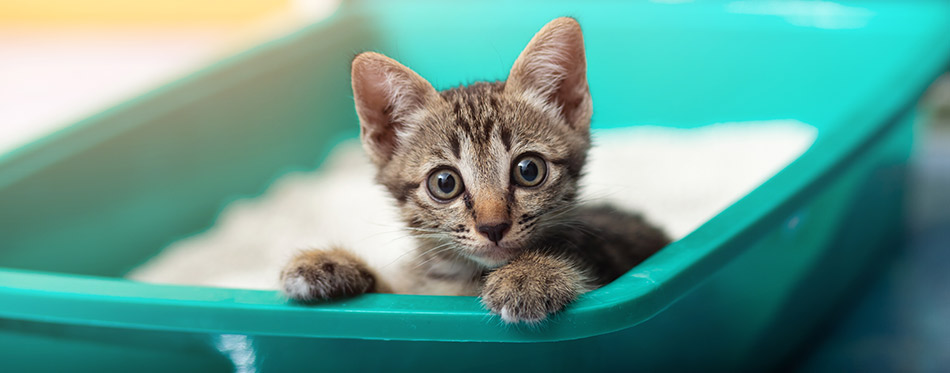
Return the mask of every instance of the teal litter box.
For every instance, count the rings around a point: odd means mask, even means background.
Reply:
[[[914,102],[950,61],[950,3],[931,1],[902,2],[752,1],[687,3],[637,2],[501,2],[370,1],[347,3],[330,19],[241,54],[0,157],[0,371],[132,368],[143,371],[316,369],[330,371],[529,369],[548,371],[610,369],[766,368],[785,365],[813,337],[832,310],[901,238],[903,184],[913,139]],[[610,285],[590,293],[542,328],[507,327],[488,317],[475,298],[375,294],[311,307],[290,304],[275,292],[145,284],[121,279],[124,274],[171,242],[206,229],[228,200],[259,194],[282,173],[317,167],[332,145],[358,130],[349,88],[348,63],[356,51],[378,50],[402,61],[441,88],[482,79],[502,79],[523,46],[544,23],[563,14],[578,18],[585,30],[596,128],[646,123],[682,127],[729,121],[795,119],[818,128],[818,137],[810,149],[775,176],[686,237],[673,244]]]

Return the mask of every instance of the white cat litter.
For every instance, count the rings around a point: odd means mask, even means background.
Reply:
[[[361,255],[386,278],[399,269],[399,262],[412,247],[413,241],[402,228],[394,203],[382,188],[373,182],[375,172],[356,139],[339,145],[318,171],[285,175],[260,197],[236,201],[222,212],[213,227],[205,232],[172,244],[151,260],[130,272],[128,278],[147,282],[255,289],[277,289],[280,269],[296,251],[336,244],[346,247]],[[662,227],[675,239],[681,238],[765,181],[800,155],[813,143],[817,133],[815,128],[794,120],[778,120],[716,124],[692,129],[644,126],[595,131],[581,196],[586,201],[608,202],[643,214],[651,221]]]

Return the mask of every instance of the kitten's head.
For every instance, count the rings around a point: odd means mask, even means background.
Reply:
[[[439,92],[412,70],[383,55],[370,52],[359,54],[352,63],[352,83],[364,147],[379,170],[377,180],[389,190],[399,205],[403,218],[417,236],[434,244],[446,243],[442,249],[489,268],[504,264],[551,229],[555,229],[574,203],[579,179],[589,146],[589,127],[592,108],[586,76],[586,64],[582,34],[577,21],[558,17],[537,33],[517,59],[506,82],[480,83]]]

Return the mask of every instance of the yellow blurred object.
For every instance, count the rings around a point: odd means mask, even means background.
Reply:
[[[59,23],[155,23],[210,22],[241,23],[257,19],[266,14],[286,9],[292,6],[293,0],[150,0],[142,1],[108,0],[0,0],[0,22]]]
[[[339,0],[0,0],[0,155],[107,108],[187,75],[224,57],[293,32],[331,15],[340,4]]]

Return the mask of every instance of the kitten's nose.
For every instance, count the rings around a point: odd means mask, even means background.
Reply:
[[[498,224],[488,224],[480,225],[476,228],[480,233],[487,237],[488,239],[497,244],[508,230],[510,228],[511,224],[507,222],[505,222]]]

